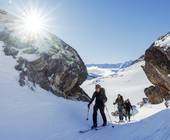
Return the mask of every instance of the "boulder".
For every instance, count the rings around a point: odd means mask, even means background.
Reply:
[[[19,28],[15,29],[17,24],[15,21],[20,20],[10,14],[6,13],[0,13],[0,41],[4,41],[4,53],[9,56],[13,56],[17,63],[15,67],[16,70],[19,71],[19,84],[22,86],[29,86],[31,90],[34,90],[38,84],[42,88],[58,96],[73,100],[89,101],[90,99],[88,95],[80,88],[80,85],[86,80],[87,76],[87,70],[85,65],[81,58],[75,49],[73,48],[55,35],[44,30],[43,36],[39,35],[38,37],[34,38],[25,37],[25,34],[20,34],[24,32],[19,30]]]
[[[4,51],[5,55],[9,56],[13,56],[15,59],[15,57],[18,53],[19,52],[15,49],[11,47],[5,46],[4,47]]]
[[[148,88],[145,89],[145,93],[148,97],[151,103],[161,103],[168,95],[169,97],[170,85],[170,33],[169,33],[164,36],[161,37],[152,44],[149,49],[146,50],[144,59],[145,61],[145,66],[143,66],[143,69],[147,76],[147,77],[154,86],[152,86]]]
[[[151,86],[147,88],[144,90],[144,91],[149,100],[150,103],[154,104],[158,104],[163,102],[164,100],[164,98],[167,93],[166,94],[167,90],[157,86]]]

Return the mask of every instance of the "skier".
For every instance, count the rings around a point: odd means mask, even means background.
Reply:
[[[118,108],[119,118],[119,122],[123,122],[123,115],[124,103],[123,96],[119,94],[118,95],[118,96],[115,102],[113,103],[114,105],[117,104]]]
[[[91,100],[88,105],[88,107],[89,109],[91,104],[95,99],[95,104],[93,110],[93,126],[91,127],[92,129],[97,128],[97,113],[99,109],[103,120],[103,126],[106,126],[107,125],[107,121],[106,116],[104,111],[105,107],[105,104],[107,100],[107,98],[105,94],[105,90],[106,89],[102,88],[98,83],[95,88],[95,91],[93,95]]]
[[[124,102],[125,114],[125,118],[127,122],[127,118],[128,116],[128,120],[130,123],[130,118],[131,116],[130,111],[133,110],[132,106],[129,99],[128,99]]]

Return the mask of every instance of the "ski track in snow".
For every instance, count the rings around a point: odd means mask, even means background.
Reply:
[[[19,73],[14,69],[15,64],[15,60],[8,56],[4,56],[2,51],[2,47],[0,47],[0,94],[0,139],[3,140],[105,140],[103,139],[112,140],[114,139],[119,140],[170,140],[170,126],[169,122],[170,114],[170,109],[163,110],[164,108],[163,104],[159,105],[147,105],[140,109],[138,114],[135,117],[135,122],[130,123],[121,125],[115,124],[115,128],[107,127],[102,129],[98,131],[91,131],[87,133],[83,134],[79,134],[78,131],[86,129],[90,127],[92,123],[92,109],[90,110],[90,114],[89,121],[86,121],[87,103],[70,101],[57,97],[48,92],[43,90],[37,86],[34,92],[27,87],[20,87],[17,81]],[[132,66],[129,70],[124,71],[120,72],[121,77],[115,77],[117,78],[110,77],[103,79],[102,85],[106,87],[107,96],[110,98],[107,104],[110,112],[114,109],[112,105],[113,101],[116,97],[113,91],[121,91],[125,97],[129,96],[134,104],[139,101],[139,98],[134,97],[134,94],[139,94],[139,97],[143,97],[144,93],[142,92],[143,88],[150,84],[143,76],[142,71],[137,72]],[[82,86],[91,96],[95,84],[90,83],[93,81],[86,81]],[[99,123],[102,124],[101,117],[99,117]],[[134,82],[133,78],[134,77],[139,80]],[[131,87],[135,84],[137,84],[134,89]],[[112,117],[112,120],[115,120],[115,117]],[[142,78],[142,80],[138,79]],[[144,84],[142,83],[147,82]]]

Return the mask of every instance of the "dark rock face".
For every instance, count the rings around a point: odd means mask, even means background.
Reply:
[[[15,57],[18,53],[19,52],[15,49],[14,48],[5,46],[4,49],[4,51],[5,55],[10,56],[11,56]]]
[[[27,40],[23,39],[15,29],[11,28],[12,27],[13,19],[15,17],[11,17],[7,14],[0,13],[0,27],[2,28],[0,31],[0,41],[4,41],[4,53],[9,56],[13,56],[17,63],[15,67],[16,70],[20,71],[19,78],[19,84],[22,86],[29,86],[33,91],[38,84],[42,88],[55,94],[55,95],[63,97],[69,99],[76,100],[89,101],[89,97],[79,86],[86,80],[87,76],[87,71],[86,67],[84,63],[76,51],[70,46],[60,39],[54,35],[50,33],[46,33],[47,37],[41,38],[37,38],[34,40]],[[2,20],[5,19],[10,19],[8,20]],[[10,26],[7,25],[10,24]]]
[[[170,35],[169,33],[164,36],[161,37],[156,41],[152,44],[150,48],[146,50],[145,55],[145,65],[143,68],[147,76],[150,81],[154,86],[152,86],[148,88],[145,89],[145,93],[147,97],[148,96],[151,103],[155,103],[154,104],[163,102],[163,99],[165,99],[169,96],[170,86],[170,43]]]
[[[158,104],[163,102],[164,95],[165,97],[167,93],[167,90],[157,86],[151,86],[147,88],[144,90],[144,91],[150,102],[150,103],[154,104]]]

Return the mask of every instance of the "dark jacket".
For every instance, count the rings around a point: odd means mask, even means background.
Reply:
[[[129,101],[125,101],[124,106],[124,107],[126,111],[131,111],[129,110],[133,109],[131,103]]]
[[[114,104],[117,104],[119,108],[120,107],[123,107],[124,105],[124,101],[122,96],[121,96],[117,98]]]
[[[104,106],[104,104],[107,100],[107,98],[105,94],[105,89],[103,88],[102,87],[99,93],[98,93],[95,91],[89,104],[90,105],[95,99],[95,105],[98,106]]]

